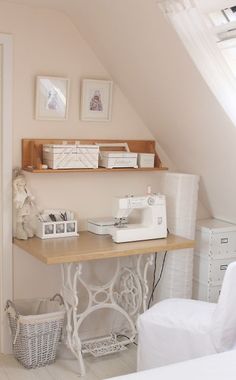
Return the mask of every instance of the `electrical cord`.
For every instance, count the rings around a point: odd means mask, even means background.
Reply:
[[[152,291],[149,300],[147,309],[148,308],[149,310],[151,302],[153,301],[154,293],[158,284],[159,284],[160,280],[161,280],[164,268],[167,254],[168,251],[165,251],[164,255],[160,272],[160,274],[156,282],[155,283],[156,269],[157,253],[155,253],[154,269],[153,280]]]
[[[155,252],[154,265],[153,280],[152,287],[152,291],[149,300],[148,305],[148,309],[150,308],[150,304],[153,300],[155,290],[160,281],[162,277],[163,272],[166,259],[166,258],[168,251],[165,251],[162,263],[160,274],[156,282],[156,275],[157,257],[157,252]],[[122,337],[126,338],[130,340],[130,343],[132,343],[137,346],[137,343],[133,341],[131,341],[129,337],[126,335],[122,334],[118,334],[117,337]],[[167,228],[167,235],[169,234],[169,230]]]
[[[152,290],[154,289],[156,280],[156,274],[157,258],[157,252],[155,252],[154,262],[154,266],[153,277]],[[151,299],[153,302],[153,290],[151,293]],[[149,298],[148,309],[150,304],[150,299]]]
[[[157,286],[160,281],[162,274],[164,266],[162,263],[162,267],[163,266],[161,270],[160,277],[157,281],[157,284],[155,284],[156,278],[156,270],[157,256],[157,252],[155,252],[154,266],[153,279],[152,290],[150,298],[148,304],[148,309],[149,309],[151,301],[153,301],[154,293],[155,290]],[[168,227],[167,229],[167,237],[169,234],[170,233]],[[163,260],[164,262],[165,264],[165,255]],[[165,254],[167,253],[166,251]]]

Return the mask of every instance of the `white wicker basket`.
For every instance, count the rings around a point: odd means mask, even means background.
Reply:
[[[12,335],[13,352],[15,357],[24,367],[29,369],[44,366],[53,363],[55,360],[57,347],[62,333],[62,329],[65,315],[65,309],[63,303],[62,296],[56,295],[50,300],[36,300],[33,304],[31,300],[30,311],[31,315],[21,315],[26,314],[24,308],[10,301],[7,301],[6,308]],[[59,296],[59,303],[55,298]],[[28,311],[29,309],[29,302],[28,304]]]

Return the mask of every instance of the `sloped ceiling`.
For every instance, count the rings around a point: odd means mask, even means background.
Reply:
[[[200,199],[212,215],[219,218],[236,222],[236,128],[227,117],[219,104],[206,85],[171,26],[159,9],[156,0],[21,0],[15,2],[55,8],[66,12],[70,17],[83,36],[87,40],[111,75],[121,88],[167,154],[172,160],[179,171],[199,174],[201,178]]]

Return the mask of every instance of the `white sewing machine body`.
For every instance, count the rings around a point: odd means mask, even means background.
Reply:
[[[166,205],[165,196],[160,194],[148,194],[144,196],[135,196],[119,197],[115,198],[114,203],[113,214],[116,220],[115,226],[111,228],[110,233],[114,242],[119,243],[124,242],[144,240],[163,238],[167,238],[166,209]],[[134,224],[124,223],[122,222],[127,219],[131,212],[136,209],[141,210],[141,217],[140,222]]]

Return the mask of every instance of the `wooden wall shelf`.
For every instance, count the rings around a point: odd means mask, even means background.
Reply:
[[[71,173],[76,172],[122,172],[139,171],[137,172],[146,171],[157,171],[168,170],[168,168],[163,166],[159,157],[155,149],[155,141],[151,140],[103,140],[99,139],[93,140],[89,139],[22,139],[22,169],[29,172],[34,173],[63,173],[67,172]],[[42,148],[43,144],[61,144],[65,142],[65,140],[68,144],[72,144],[79,140],[81,144],[110,143],[122,143],[127,142],[128,145],[131,152],[144,153],[155,153],[154,168],[122,168],[108,169],[104,168],[88,169],[85,168],[81,169],[42,169],[41,166],[43,162],[42,152]]]

